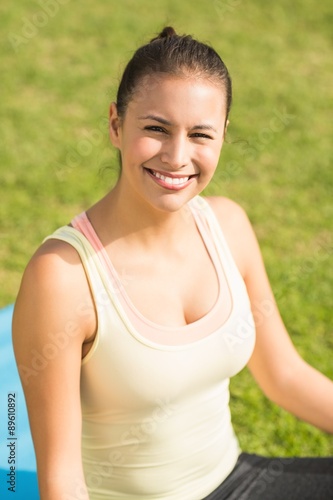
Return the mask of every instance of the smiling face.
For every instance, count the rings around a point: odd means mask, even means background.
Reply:
[[[122,171],[118,184],[127,200],[131,197],[138,202],[166,211],[176,211],[206,187],[215,172],[224,138],[226,114],[226,101],[223,89],[207,80],[193,77],[169,77],[153,75],[145,80],[144,89],[134,94],[133,99],[129,102],[124,118],[118,116],[116,106],[112,104],[110,112],[110,135],[113,145],[120,150],[122,159]]]

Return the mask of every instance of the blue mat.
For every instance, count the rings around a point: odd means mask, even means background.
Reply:
[[[12,345],[11,332],[11,326],[13,310],[12,305],[0,310],[0,496],[1,500],[39,500],[37,481],[35,455],[30,430],[24,396],[15,361]],[[9,421],[8,415],[13,415],[14,410],[12,400],[15,400],[15,431],[10,429],[12,425]],[[15,433],[10,436],[10,432]],[[12,398],[11,394],[16,396]]]

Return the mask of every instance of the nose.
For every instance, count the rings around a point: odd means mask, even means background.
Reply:
[[[188,165],[190,161],[190,145],[187,137],[184,137],[181,133],[176,135],[172,136],[164,143],[163,148],[161,152],[161,161],[166,164],[171,168],[175,170],[179,169]]]

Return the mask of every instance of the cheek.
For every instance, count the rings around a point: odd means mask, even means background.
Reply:
[[[136,154],[140,156],[145,157],[148,159],[157,154],[160,153],[161,149],[161,142],[156,140],[152,138],[145,137],[141,137],[136,140],[133,144],[134,154]]]
[[[219,160],[220,152],[221,148],[219,147],[221,146],[217,147],[213,146],[215,147],[211,147],[201,148],[198,152],[198,160],[199,160],[201,165],[202,165],[203,170],[206,170],[208,174],[212,171],[215,171],[216,168]]]

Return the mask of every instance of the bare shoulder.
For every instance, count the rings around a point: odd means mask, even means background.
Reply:
[[[56,239],[48,239],[38,248],[28,264],[26,271],[29,272],[35,272],[40,273],[49,269],[51,273],[55,268],[64,267],[64,268],[79,264],[80,260],[79,256],[75,249],[69,244],[64,241]]]
[[[75,284],[79,279],[80,283],[84,277],[82,266],[79,255],[71,245],[63,241],[51,239],[41,245],[32,257],[25,270],[22,281],[21,287],[29,286],[31,293],[39,294],[46,290],[55,293],[61,290],[64,297],[70,289],[72,293],[77,288]]]
[[[205,198],[213,210],[219,221],[223,229],[227,230],[231,227],[235,226],[239,229],[241,226],[245,226],[250,224],[248,217],[244,209],[237,203],[229,198],[224,197],[220,196],[214,196]]]
[[[94,309],[89,287],[80,258],[76,250],[66,242],[54,239],[50,239],[41,245],[29,262],[24,272],[19,293],[16,301],[14,319],[18,316],[29,317],[36,323],[41,320],[46,324],[48,319],[52,329],[52,320],[55,328],[60,321],[66,321],[70,318],[82,323],[82,335],[83,341],[91,335],[94,329],[95,317]],[[86,314],[84,318],[77,314],[81,304],[85,304],[86,309],[91,311],[90,315]]]
[[[237,202],[225,197],[207,197],[206,199],[213,210],[218,220],[229,247],[237,265],[243,277],[245,277],[248,268],[250,264],[249,260],[252,254],[258,252],[258,247],[256,238],[250,221],[244,209]]]

